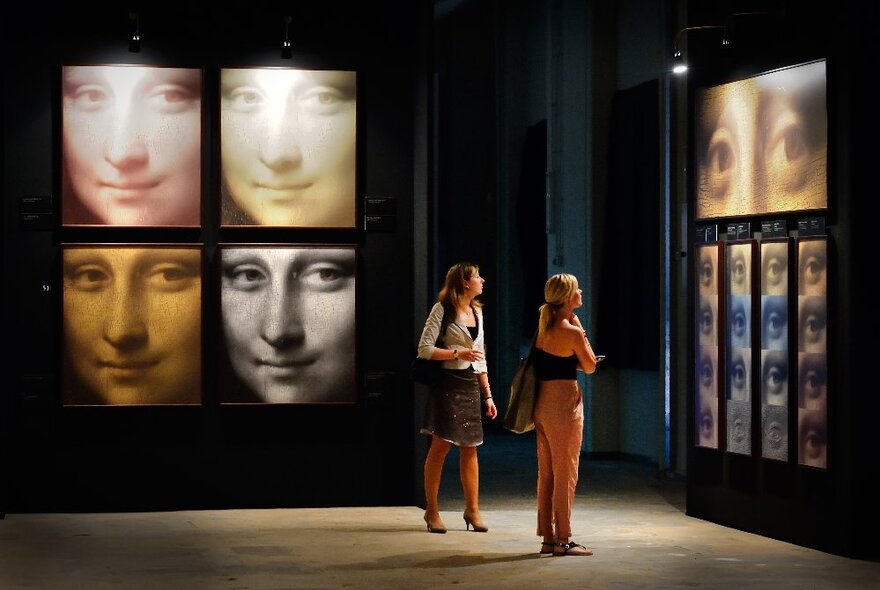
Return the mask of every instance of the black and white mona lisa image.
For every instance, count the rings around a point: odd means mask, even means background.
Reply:
[[[726,283],[728,287],[726,317],[726,332],[727,370],[726,374],[727,442],[727,450],[734,453],[751,454],[751,423],[752,395],[751,391],[752,325],[752,287],[753,243],[749,241],[729,244],[726,249]]]
[[[762,457],[783,461],[788,459],[788,354],[788,318],[789,314],[788,299],[789,240],[785,238],[780,240],[764,240],[760,245],[761,319],[760,323],[761,355],[761,374]]]
[[[136,246],[66,245],[62,248],[63,290],[63,336],[62,399],[64,405],[156,405],[199,404],[201,397],[202,362],[201,357],[202,246],[140,245]]]
[[[695,446],[718,449],[718,414],[719,402],[718,398],[719,302],[719,244],[712,243],[696,246],[695,251],[696,302],[695,317],[695,380],[696,386],[695,405]]]
[[[225,359],[221,362],[220,403],[282,404],[315,403],[355,403],[357,398],[356,375],[356,250],[354,246],[221,245],[219,258],[221,323],[225,347]]]
[[[797,387],[798,399],[798,443],[797,452],[799,464],[823,469],[827,468],[827,439],[828,423],[827,400],[827,289],[827,239],[823,237],[799,238],[797,247],[798,315]]]

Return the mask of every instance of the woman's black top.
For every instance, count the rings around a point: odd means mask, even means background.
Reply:
[[[534,350],[534,356],[533,360],[535,367],[536,377],[539,381],[560,380],[575,380],[577,375],[578,360],[576,355],[564,356],[559,356],[546,352],[541,349],[536,347]]]

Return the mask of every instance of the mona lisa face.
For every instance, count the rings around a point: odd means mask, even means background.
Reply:
[[[356,398],[355,317],[356,258],[354,248],[296,247],[279,246],[275,247],[223,247],[222,252],[221,303],[224,333],[231,369],[259,403],[306,403],[351,402]]]
[[[69,246],[63,250],[63,297],[65,361],[64,400],[66,405],[112,404],[190,404],[199,402],[201,378],[201,251],[192,247],[87,247]]]
[[[62,78],[63,154],[64,185],[62,190],[63,222],[67,225],[165,226],[169,225],[196,226],[200,223],[201,173],[201,71],[196,69],[131,66],[64,66]]]
[[[224,187],[230,198],[223,203],[222,219],[224,224],[234,224],[237,212],[243,212],[248,218],[248,224],[309,227],[354,227],[356,206],[356,73],[345,71],[316,71],[285,68],[279,69],[254,68],[250,69],[222,69],[221,74],[220,126],[221,142],[221,168]]]
[[[826,117],[825,62],[814,62],[714,87],[698,93],[697,102],[697,184],[696,219],[827,208]]]

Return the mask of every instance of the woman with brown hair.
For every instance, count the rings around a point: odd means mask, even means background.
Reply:
[[[421,358],[443,363],[440,382],[432,387],[426,405],[421,432],[432,437],[424,468],[424,483],[426,499],[425,522],[430,533],[446,533],[446,528],[440,517],[438,497],[443,464],[452,445],[459,448],[460,473],[466,504],[463,516],[468,529],[472,526],[477,533],[489,531],[480,518],[478,501],[479,473],[476,447],[483,442],[481,403],[486,405],[486,416],[494,419],[497,415],[489,384],[485,354],[485,339],[481,303],[475,298],[482,294],[484,281],[476,264],[458,262],[448,270],[443,287],[427,318],[418,347],[418,353]]]

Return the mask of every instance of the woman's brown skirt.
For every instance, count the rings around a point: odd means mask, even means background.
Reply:
[[[470,368],[462,370],[443,369],[441,381],[430,389],[420,433],[434,435],[457,446],[470,447],[480,445],[483,441],[483,432],[481,416],[481,404],[478,376]]]

